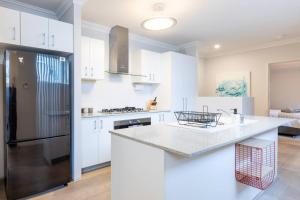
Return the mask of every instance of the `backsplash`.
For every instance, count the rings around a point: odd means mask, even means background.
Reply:
[[[146,102],[150,99],[155,97],[156,86],[145,86],[141,91],[136,91],[133,86],[131,81],[131,77],[126,75],[117,75],[105,74],[105,80],[101,80],[96,82],[90,82],[86,81],[82,82],[82,95],[81,99],[82,103],[82,107],[93,107],[96,111],[105,108],[132,106],[144,108],[146,107]]]

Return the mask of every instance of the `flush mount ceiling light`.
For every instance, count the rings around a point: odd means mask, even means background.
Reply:
[[[167,17],[162,14],[165,8],[165,5],[162,3],[157,3],[153,5],[153,11],[157,13],[155,17],[150,18],[142,22],[142,27],[148,30],[156,31],[160,30],[164,30],[172,27],[176,25],[177,24],[177,20],[175,18],[171,17]]]
[[[159,30],[164,30],[172,27],[176,25],[177,22],[175,18],[167,17],[155,17],[146,20],[142,23],[142,27],[148,30],[154,30],[152,31]]]

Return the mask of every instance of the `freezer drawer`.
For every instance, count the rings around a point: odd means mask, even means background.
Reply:
[[[6,157],[7,161],[6,176],[6,191],[8,199],[17,199],[41,192],[68,183],[71,179],[71,174],[70,161],[71,157],[70,150],[70,136],[63,136],[61,137],[57,137],[27,142],[24,142],[6,145]]]

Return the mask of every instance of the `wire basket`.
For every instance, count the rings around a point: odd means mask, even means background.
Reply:
[[[208,112],[208,108],[207,106],[203,106],[203,110],[202,112],[190,111],[180,111],[174,112],[176,118],[178,122],[178,124],[183,125],[193,126],[198,127],[204,128],[215,127],[218,125],[219,121],[220,118],[222,114],[220,113],[214,113]]]
[[[236,172],[235,171],[237,181],[250,186],[263,190],[267,189],[272,183],[274,179],[275,173],[275,141],[270,141],[258,139],[250,139],[243,142],[236,144],[236,160],[235,164]]]

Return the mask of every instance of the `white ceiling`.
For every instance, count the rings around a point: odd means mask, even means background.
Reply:
[[[178,45],[194,41],[199,41],[201,53],[209,55],[229,51],[249,48],[268,43],[298,37],[300,36],[300,0],[184,0],[109,0],[88,0],[84,6],[83,11],[83,19],[89,21],[108,26],[121,25],[129,28],[131,32],[152,38],[157,40],[175,45]],[[178,21],[177,25],[171,29],[163,31],[153,32],[144,30],[140,25],[143,20],[155,16],[155,12],[152,11],[153,3],[161,2],[165,3],[166,7],[163,15],[168,16],[175,17]],[[223,46],[220,50],[216,50],[212,47],[214,43],[219,43]]]
[[[39,7],[45,9],[55,12],[56,12],[58,8],[64,0],[15,0],[26,4],[27,4]]]

